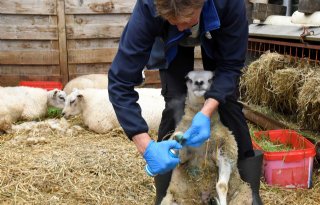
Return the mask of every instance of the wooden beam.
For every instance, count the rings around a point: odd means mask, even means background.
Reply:
[[[0,65],[0,75],[60,75],[60,69],[59,65]]]
[[[136,2],[137,1],[129,0],[88,0],[84,1],[74,0],[66,0],[66,14],[96,14],[117,13],[132,13],[132,11]]]
[[[21,51],[25,51],[29,50],[30,51],[34,50],[38,51],[42,50],[46,51],[51,50],[59,50],[58,41],[54,41],[46,40],[48,41],[40,40],[34,40],[30,41],[28,40],[4,40],[0,39],[0,51],[17,51],[17,50]]]
[[[97,63],[110,63],[112,62],[117,51],[117,48],[102,48],[98,49],[92,49],[72,50],[68,50],[68,58],[69,64],[78,64]]]
[[[124,24],[107,24],[109,25],[103,24],[99,24],[79,25],[74,24],[72,25],[67,25],[67,38],[70,39],[84,39],[105,38],[120,38],[122,32],[125,26]]]
[[[56,13],[56,0],[43,0],[39,1],[31,0],[22,0],[24,1],[18,0],[1,0],[0,3],[0,13],[3,14],[26,14],[47,15],[55,15]]]
[[[58,65],[59,63],[59,52],[57,51],[0,51],[0,64],[26,65]]]
[[[252,36],[263,37],[276,38],[287,39],[285,40],[292,39],[301,40],[300,36],[303,32],[303,27],[301,26],[285,26],[261,24],[253,24],[249,25],[249,35]],[[305,36],[304,40],[307,41],[315,41],[320,42],[320,28],[319,28],[314,27],[309,29],[309,30],[314,32],[314,35]]]
[[[37,25],[20,26],[18,25],[1,25],[0,23],[0,39],[6,39],[13,40],[11,39],[28,40],[58,40],[57,27],[58,26]]]
[[[286,7],[281,5],[271,4],[258,3],[254,3],[253,5],[252,18],[254,19],[265,20],[268,16],[273,15],[285,15],[286,13]]]
[[[3,86],[16,86],[18,85],[20,81],[56,81],[61,82],[61,78],[59,74],[58,76],[52,75],[14,75],[0,75],[0,85]]]
[[[288,128],[287,126],[282,123],[277,121],[262,114],[251,109],[250,108],[250,107],[244,105],[242,110],[246,119],[255,124],[259,126],[264,128],[266,130],[284,129]]]
[[[311,14],[317,11],[320,11],[320,1],[318,0],[299,0],[298,11],[303,13],[310,14]]]
[[[90,74],[95,73],[108,73],[108,71],[110,68],[111,63],[102,63],[98,64],[70,64],[68,65],[69,71],[69,80],[70,80],[74,77],[80,75]]]
[[[65,85],[68,81],[69,80],[68,75],[68,70],[67,47],[66,28],[65,13],[65,9],[64,0],[57,0],[57,10],[58,20],[58,24],[59,48],[59,57],[61,73],[62,81],[63,85]]]
[[[197,59],[201,59],[202,57],[201,51],[201,47],[200,46],[196,46],[195,49],[194,54],[194,58]]]
[[[161,84],[161,82],[160,75],[158,70],[146,70],[144,71],[145,75],[145,79],[144,84]]]

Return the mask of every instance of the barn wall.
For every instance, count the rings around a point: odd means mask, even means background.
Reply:
[[[68,61],[69,77],[73,78],[80,75],[91,73],[107,73],[107,72],[116,53],[120,36],[124,27],[127,22],[134,7],[135,1],[131,0],[119,0],[115,1],[97,0],[88,0],[84,1],[74,0],[66,0],[65,10],[66,18],[67,49],[68,51]]]
[[[58,5],[56,0],[43,0],[39,1],[35,0],[26,0],[22,1],[18,0],[1,0],[0,4],[0,79],[1,85],[10,85],[15,84],[22,79],[63,80],[61,73],[63,73],[62,68],[60,65],[60,59],[58,23]]]
[[[136,0],[23,0],[0,0],[0,85],[16,85],[22,80],[43,80],[60,81],[64,84],[73,78],[81,75],[95,73],[107,73],[117,50],[120,36],[124,27],[130,16]],[[149,71],[146,73],[147,79],[147,83],[159,83],[158,71]],[[202,68],[200,49],[197,48],[195,54],[195,69]]]

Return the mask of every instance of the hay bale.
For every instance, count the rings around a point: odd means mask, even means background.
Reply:
[[[291,67],[287,66],[285,69],[280,70],[276,70],[273,75],[269,79],[270,89],[273,95],[272,98],[274,99],[273,103],[269,105],[273,111],[277,111],[284,114],[293,114],[297,113],[297,100],[299,91],[301,87],[304,83],[306,74],[310,71],[310,67],[298,65],[297,67]]]
[[[260,58],[249,65],[242,76],[240,81],[241,99],[250,104],[266,106],[279,113],[292,115],[297,113],[298,105],[297,101],[300,90],[305,81],[307,81],[312,75],[312,71],[314,69],[308,61],[304,59],[296,60],[289,56],[285,56],[275,53],[265,52]]]
[[[243,74],[240,80],[241,95],[244,101],[258,105],[262,105],[267,106],[273,103],[274,99],[273,93],[272,93],[270,84],[270,80],[276,70],[284,69],[286,64],[290,62],[290,59],[284,56],[277,53],[272,53],[268,51],[262,55],[261,55],[259,59],[253,62],[245,69]]]
[[[301,126],[309,129],[320,130],[320,69],[316,69],[318,70],[310,71],[309,75],[309,78],[306,78],[305,82],[301,88],[300,92],[299,92],[297,101],[298,107],[298,116],[299,122]]]

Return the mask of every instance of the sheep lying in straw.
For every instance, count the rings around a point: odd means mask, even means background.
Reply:
[[[107,133],[112,129],[120,126],[117,119],[112,105],[109,101],[108,96],[108,91],[105,89],[97,89],[90,88],[81,90],[76,89],[70,94],[67,97],[65,106],[61,114],[66,118],[76,115],[81,114],[85,125],[91,130],[98,133]],[[142,111],[142,115],[148,124],[150,129],[156,130],[159,126],[163,110],[165,105],[159,89],[151,88],[137,88],[136,90],[139,94],[139,98],[138,102],[141,107]]]
[[[108,78],[107,74],[91,74],[87,75],[83,75],[73,79],[66,84],[63,90],[64,91],[68,94],[70,94],[73,90],[75,88],[80,89],[91,88],[95,88],[106,89],[107,87],[108,82]]]
[[[237,161],[238,155],[236,142],[231,132],[220,122],[218,112],[215,112],[211,119],[211,137],[205,144],[198,148],[184,147],[180,152],[180,156],[181,164],[173,170],[171,181],[167,191],[167,194],[160,205],[184,205],[207,204],[211,204],[214,197],[218,204],[223,205],[229,204],[232,205],[252,205],[252,195],[251,190],[248,184],[241,180],[237,167]],[[204,103],[204,94],[206,90],[210,88],[213,73],[209,71],[193,71],[188,74],[187,78],[188,96],[186,102],[185,113],[176,130],[183,132],[187,130],[191,123],[193,117],[202,107]],[[215,196],[218,195],[218,200]]]
[[[59,108],[63,108],[65,102],[66,96],[65,92],[60,90],[56,89],[49,91],[39,88],[26,87],[20,86],[15,87],[0,87],[0,94],[1,98],[0,103],[0,130],[6,131],[10,129],[12,124],[18,120],[33,120],[45,116],[48,106]]]

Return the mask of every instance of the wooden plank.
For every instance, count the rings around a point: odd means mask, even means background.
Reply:
[[[56,14],[56,0],[43,0],[39,1],[31,0],[22,0],[24,1],[18,0],[0,0],[0,13],[7,14],[34,14],[47,15],[51,15]]]
[[[108,39],[82,39],[68,40],[68,49],[85,49],[94,48],[92,49],[99,48],[114,48],[118,47],[119,43],[119,39],[113,39],[115,38],[110,39],[110,38]]]
[[[197,70],[202,70],[203,68],[203,66],[202,59],[195,59],[194,64],[194,69]]]
[[[111,63],[102,63],[98,64],[98,63],[96,64],[69,64],[69,80],[74,76],[82,75],[86,74],[103,73],[108,73],[109,70],[111,66]]]
[[[197,59],[201,59],[202,58],[201,51],[201,47],[200,46],[196,46],[194,52],[194,58]]]
[[[317,11],[320,11],[320,1],[318,0],[299,0],[298,11],[303,13],[310,14],[311,14]]]
[[[0,85],[3,86],[16,86],[18,85],[20,81],[60,81],[61,83],[61,79],[60,75],[56,76],[56,75],[19,75],[0,75]]]
[[[57,16],[48,15],[44,16],[38,15],[16,15],[4,14],[0,14],[0,25],[17,25],[22,26],[22,25],[26,26],[35,25],[41,25],[46,26],[51,25],[49,26],[56,25],[57,25]]]
[[[259,126],[264,128],[266,130],[284,129],[288,129],[287,125],[284,125],[284,124],[269,117],[263,114],[253,110],[247,105],[243,103],[242,102],[243,107],[242,112],[243,112],[246,119]]]
[[[98,49],[93,49],[73,50],[69,50],[68,53],[68,58],[69,64],[78,64],[97,63],[111,63],[117,51],[117,48],[102,48]]]
[[[0,75],[60,75],[60,67],[57,65],[51,66],[53,65],[0,65]]]
[[[285,15],[286,13],[286,7],[281,5],[271,4],[258,3],[254,3],[253,5],[252,18],[254,19],[265,20],[268,16],[273,15]]]
[[[62,83],[65,84],[68,82],[68,71],[67,48],[66,31],[65,27],[66,29],[65,12],[64,14],[65,10],[64,0],[57,0],[57,6],[58,22],[59,42],[59,57],[61,72],[62,79]]]
[[[144,84],[161,84],[161,82],[160,75],[158,70],[146,70],[144,71],[145,75],[145,79]]]
[[[300,26],[282,26],[276,25],[256,24],[252,24],[250,25],[249,26],[249,35],[252,36],[263,37],[276,38],[287,39],[285,40],[292,39],[301,40],[300,36],[303,32],[303,28]],[[307,41],[315,41],[320,42],[320,28],[313,27],[310,30],[314,31],[314,35],[310,35],[305,37],[304,40]]]
[[[97,39],[106,38],[117,38],[119,39],[122,32],[129,18],[129,15],[125,15],[121,14],[119,15],[112,14],[108,15],[66,15],[67,35],[67,39],[90,39],[99,38]]]
[[[46,65],[50,64],[51,65],[55,65],[59,64],[59,52],[57,51],[0,51],[0,64],[4,64],[31,65]]]
[[[136,2],[135,0],[85,0],[87,1],[81,0],[65,0],[66,10],[66,14],[95,14],[100,13],[98,14],[111,13],[132,13],[132,11]]]
[[[75,25],[67,25],[67,38],[70,39],[84,39],[103,38],[120,38],[120,37],[125,25],[117,24],[108,24],[110,25],[102,24],[92,24],[88,25],[79,25],[81,26]]]
[[[47,40],[49,41],[44,41],[42,40],[38,41],[32,40],[34,41],[20,40],[0,40],[0,50],[3,51],[7,50],[8,51],[14,51],[18,50],[22,51],[35,50],[39,51],[40,50],[59,50],[58,41],[53,41]]]
[[[0,39],[10,39],[39,40],[56,40],[58,39],[57,30],[57,26],[52,26],[32,25],[26,26],[6,25],[1,25],[0,23]]]
[[[37,15],[33,16],[27,15],[8,15],[0,14],[0,39],[26,39],[35,40],[37,39],[54,40],[58,39],[57,30],[57,16],[41,16]]]
[[[120,24],[125,25],[131,16],[128,14],[118,14],[98,15],[94,15],[90,14],[86,15],[82,15],[76,14],[78,15],[66,15],[66,23],[67,25],[74,24],[80,25],[93,24]]]

